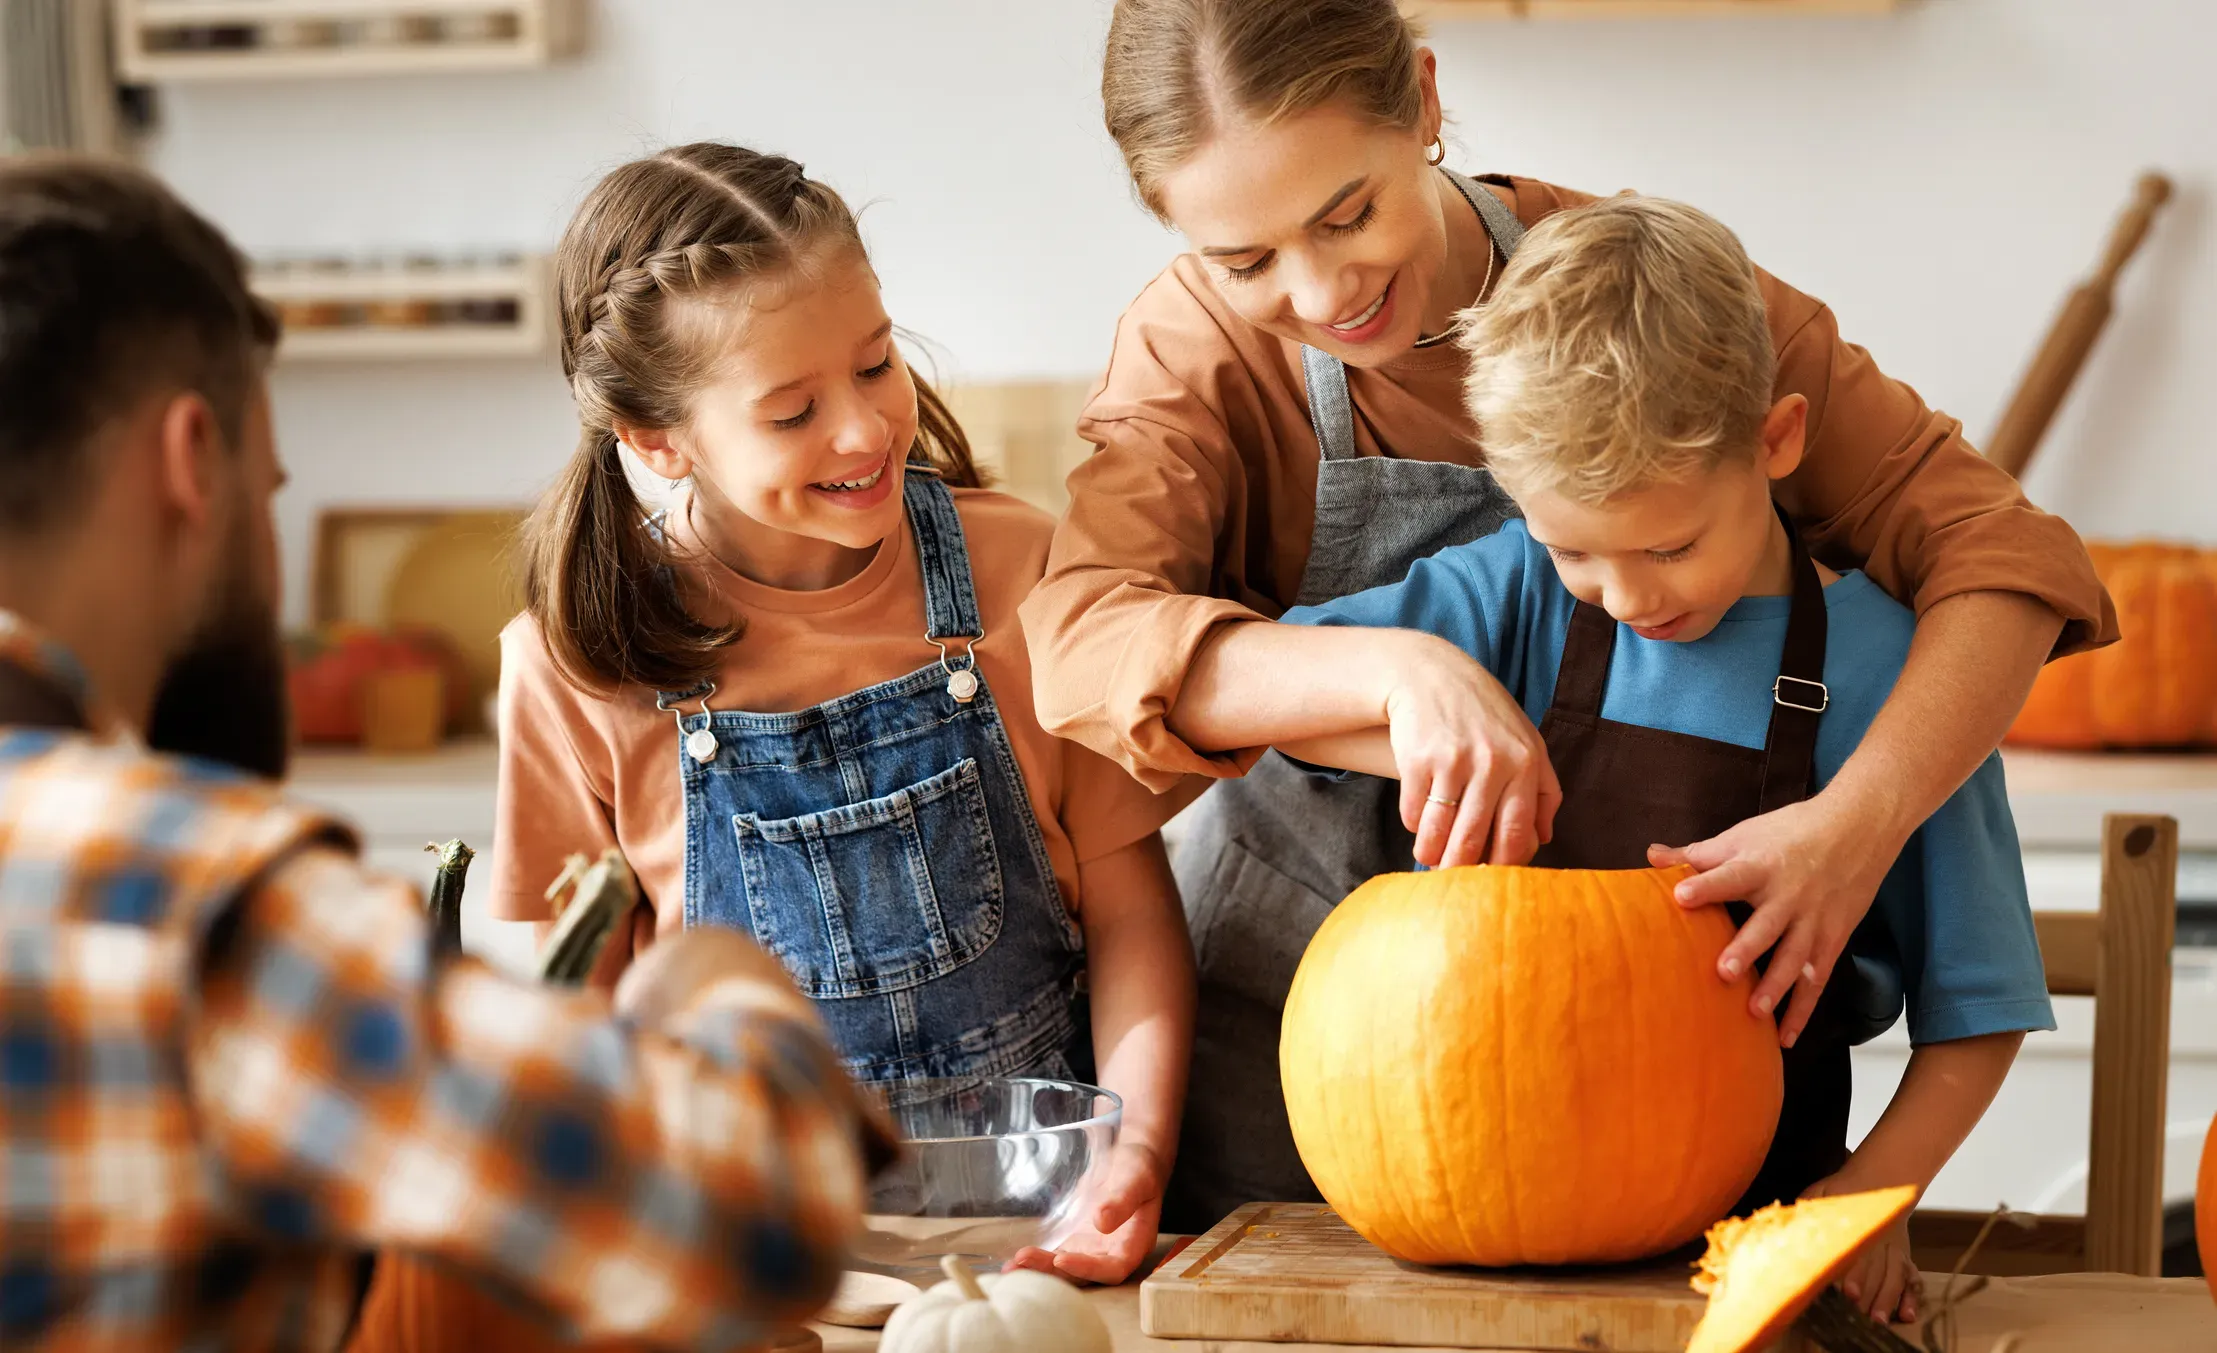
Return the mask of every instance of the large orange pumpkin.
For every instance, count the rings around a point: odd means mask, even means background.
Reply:
[[[2014,743],[2068,749],[2181,746],[2206,742],[2217,735],[2217,563],[2205,552],[2183,546],[2139,543],[2088,546],[2097,570],[2116,604],[2122,638],[2111,647],[2056,660],[2043,670],[2008,737]]]
[[[1301,1157],[1322,1194],[1354,1229],[1392,1255],[1418,1263],[1499,1266],[1619,1261],[1660,1253],[1702,1235],[1752,1183],[1774,1131],[1782,1098],[1782,1066],[1774,1025],[1749,1014],[1750,982],[1723,983],[1714,967],[1734,928],[1721,909],[1682,910],[1670,892],[1688,870],[1591,871],[1482,866],[1380,876],[1355,889],[1318,930],[1299,967],[1286,1006],[1279,1054],[1289,1119]]]

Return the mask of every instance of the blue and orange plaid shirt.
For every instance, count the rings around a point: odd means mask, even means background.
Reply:
[[[813,1309],[830,1290],[861,1206],[862,1166],[854,1102],[807,1006],[792,992],[734,979],[710,986],[662,1029],[627,1028],[598,994],[521,985],[468,960],[434,962],[422,906],[410,886],[365,875],[339,825],[286,803],[272,788],[205,765],[150,754],[99,712],[70,658],[0,612],[0,662],[65,691],[83,713],[83,728],[0,726],[0,1347],[54,1349],[333,1349],[354,1315],[362,1254],[381,1247],[427,1255],[517,1295],[581,1337],[628,1336],[680,1347],[744,1346]]]

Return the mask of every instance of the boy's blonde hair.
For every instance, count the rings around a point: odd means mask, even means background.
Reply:
[[[1489,467],[1513,496],[1550,491],[1589,505],[1653,484],[1676,481],[1753,454],[1773,399],[1776,359],[1755,269],[1736,237],[1719,222],[1690,206],[1662,199],[1620,196],[1557,213],[1525,236],[1491,301],[1469,313],[1461,344],[1471,357],[1466,401],[1478,424]]]

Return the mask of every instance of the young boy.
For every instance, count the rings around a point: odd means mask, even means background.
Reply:
[[[1371,675],[1333,688],[1410,689],[1396,666],[1437,660],[1436,642],[1376,629],[1427,631],[1475,658],[1538,723],[1564,796],[1539,865],[1626,869],[1650,863],[1648,842],[1692,842],[1808,796],[1840,769],[1891,690],[1910,648],[1913,615],[1859,572],[1839,576],[1814,564],[1772,503],[1770,486],[1800,464],[1810,407],[1799,394],[1772,401],[1775,360],[1753,266],[1728,230],[1692,208],[1655,199],[1613,198],[1549,218],[1524,239],[1493,300],[1466,316],[1470,408],[1484,436],[1489,467],[1525,514],[1495,534],[1418,562],[1403,582],[1286,613],[1287,625],[1329,627],[1303,636],[1270,624],[1233,626],[1215,641],[1213,680],[1180,697],[1181,722],[1255,725],[1259,706],[1288,710],[1260,737],[1308,760],[1390,776],[1396,762],[1374,700],[1239,699],[1315,662]],[[1913,837],[1889,873],[1802,1037],[1787,1049],[1787,1100],[1770,1158],[1745,1204],[1888,1185],[1928,1186],[1992,1101],[2026,1030],[2054,1028],[1998,757],[1992,757]],[[1888,1028],[1906,1009],[1915,1051],[1888,1110],[1854,1153],[1846,1150],[1850,1047]],[[1874,1316],[1915,1318],[1914,1276],[1904,1223],[1852,1270],[1844,1285]]]

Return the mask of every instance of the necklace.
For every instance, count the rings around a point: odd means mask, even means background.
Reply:
[[[1454,323],[1429,337],[1422,337],[1412,344],[1412,348],[1434,348],[1461,335],[1466,328],[1470,328],[1470,312],[1485,302],[1485,289],[1494,284],[1494,253],[1499,253],[1494,246],[1494,237],[1488,235],[1485,239],[1485,277],[1479,280],[1479,297],[1454,318]]]

